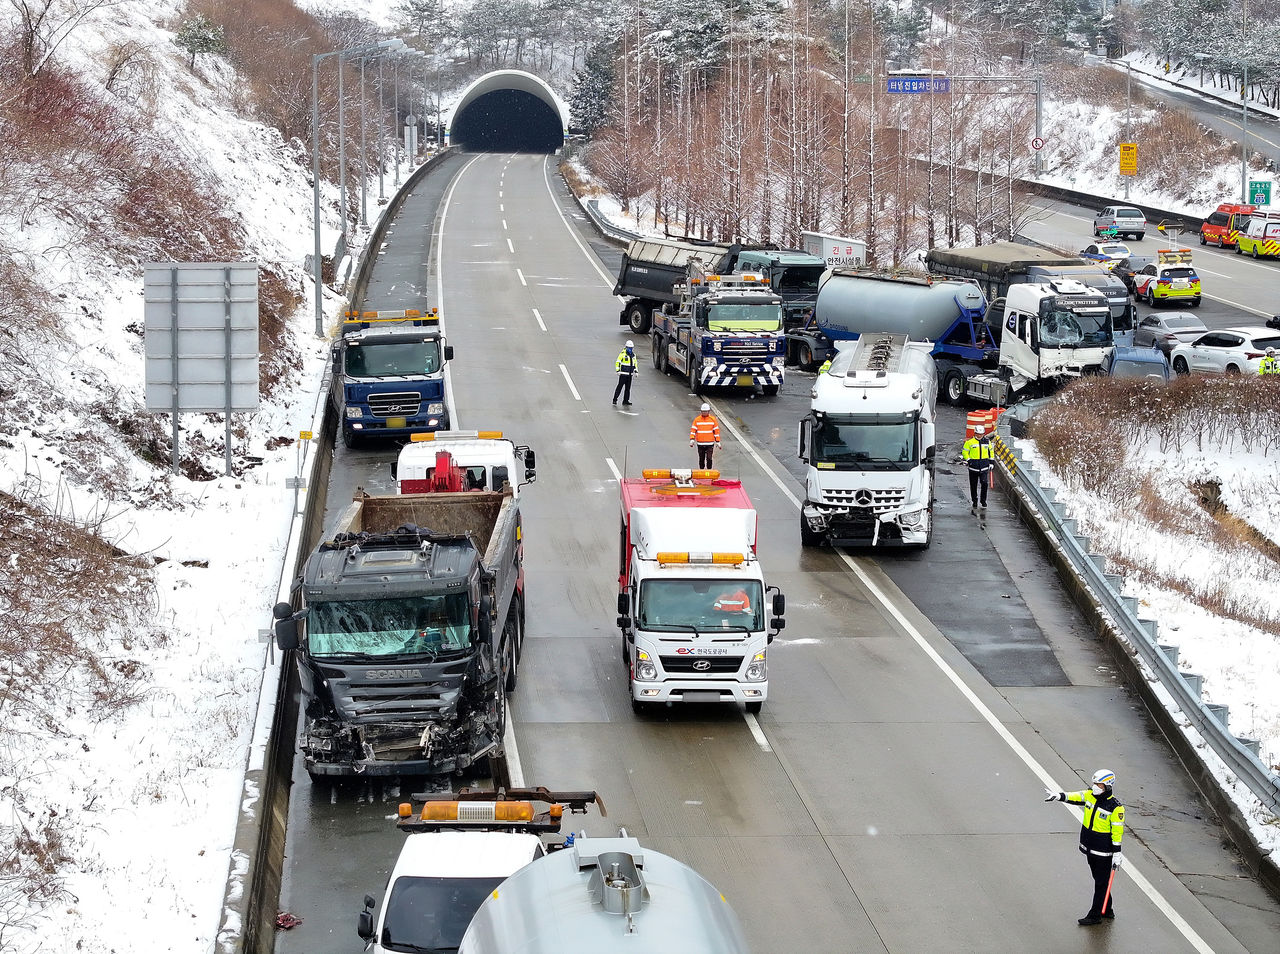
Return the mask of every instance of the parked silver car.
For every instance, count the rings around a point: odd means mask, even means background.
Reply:
[[[1280,352],[1280,332],[1261,326],[1247,326],[1208,332],[1188,343],[1179,343],[1171,350],[1171,365],[1176,374],[1186,374],[1191,372],[1222,373],[1257,373],[1260,361],[1269,347]]]
[[[1134,334],[1134,348],[1156,348],[1168,358],[1176,344],[1194,341],[1208,330],[1205,325],[1196,315],[1189,312],[1176,311],[1163,313],[1151,313],[1141,319]]]
[[[1131,237],[1140,242],[1144,237],[1147,225],[1144,213],[1137,208],[1122,206],[1110,206],[1102,209],[1095,215],[1093,223],[1093,234],[1096,238],[1106,231],[1111,230],[1121,237]]]

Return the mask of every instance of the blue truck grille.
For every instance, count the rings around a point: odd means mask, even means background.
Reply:
[[[726,363],[740,362],[745,363],[766,363],[770,360],[771,354],[769,346],[755,343],[749,344],[726,344],[721,351],[715,353],[718,358]]]
[[[409,416],[415,416],[419,414],[421,403],[421,395],[414,392],[403,392],[401,393],[371,394],[368,399],[371,414],[376,417]]]

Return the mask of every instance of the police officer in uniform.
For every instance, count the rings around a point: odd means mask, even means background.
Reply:
[[[637,369],[637,365],[633,340],[627,340],[623,351],[619,353],[615,363],[615,369],[618,374],[618,380],[612,399],[612,404],[617,406],[619,395],[623,396],[623,405],[627,406],[631,405],[630,394],[632,381]]]
[[[1274,374],[1280,374],[1280,359],[1277,359],[1275,349],[1273,348],[1267,348],[1264,356],[1260,362],[1259,367],[1259,375]]]
[[[967,462],[971,499],[971,512],[976,512],[979,507],[986,509],[990,474],[994,466],[994,450],[991,438],[987,433],[985,425],[975,425],[974,435],[963,444],[962,457]]]
[[[1082,926],[1098,925],[1104,919],[1115,918],[1113,872],[1122,865],[1121,843],[1124,827],[1124,807],[1113,795],[1115,773],[1106,769],[1101,769],[1093,774],[1091,788],[1083,791],[1064,793],[1045,789],[1045,802],[1063,801],[1084,806],[1079,848],[1088,862],[1094,881],[1093,901],[1088,913],[1077,921]]]

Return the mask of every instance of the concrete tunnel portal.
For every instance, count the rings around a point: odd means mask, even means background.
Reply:
[[[454,110],[448,130],[448,142],[468,151],[553,153],[563,145],[569,122],[569,108],[547,83],[534,75],[519,70],[501,70],[481,76],[466,89]]]

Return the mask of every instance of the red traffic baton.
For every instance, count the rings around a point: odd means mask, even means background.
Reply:
[[[1105,913],[1108,909],[1109,901],[1115,876],[1118,869],[1114,867],[1112,867],[1107,889],[1101,909],[1101,913]]]

